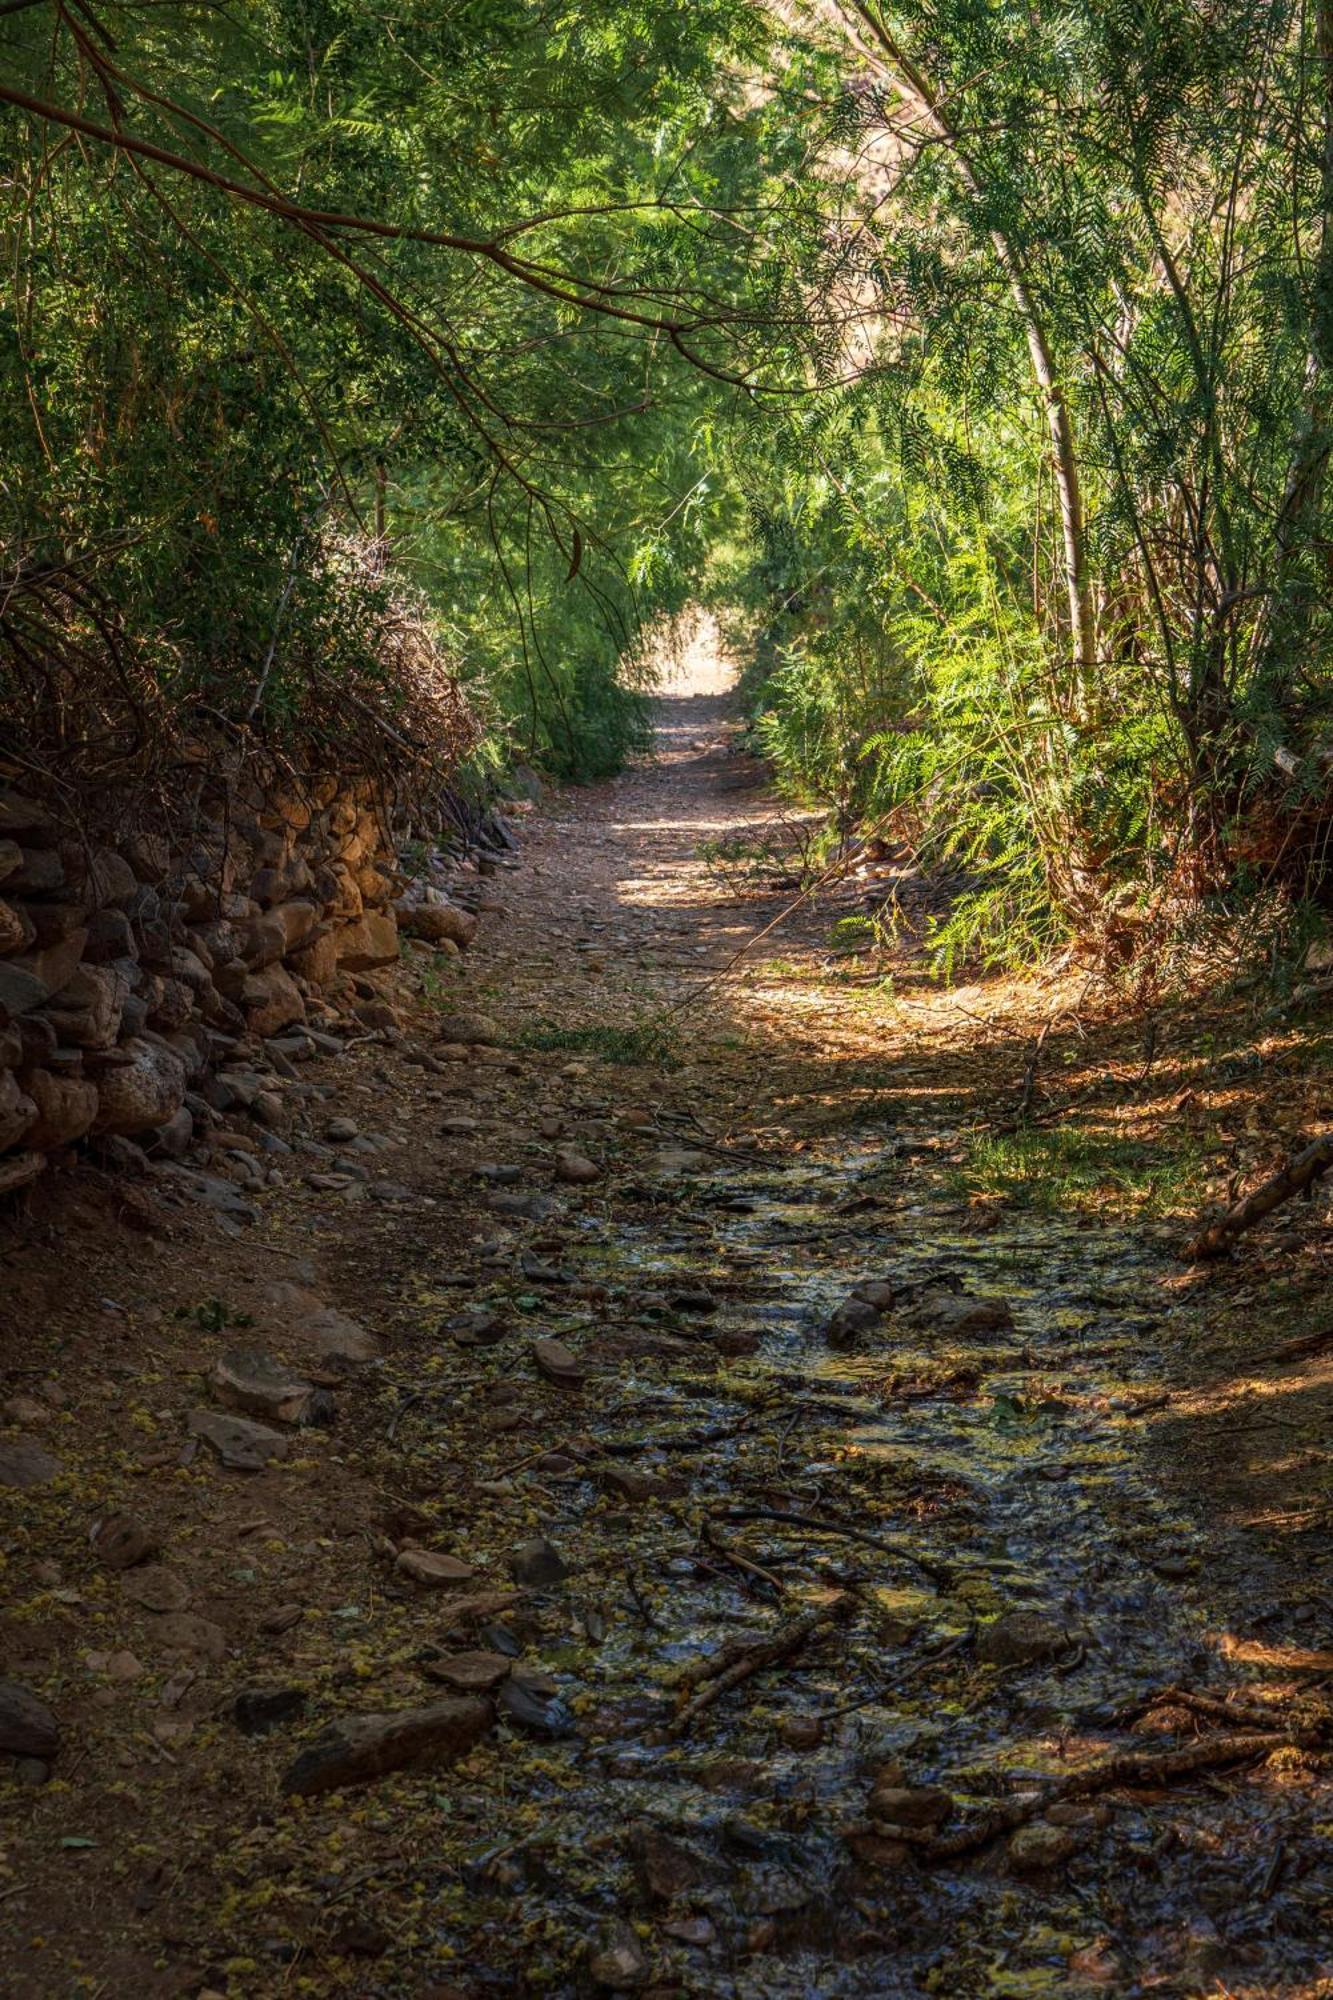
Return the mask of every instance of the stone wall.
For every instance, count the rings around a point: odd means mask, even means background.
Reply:
[[[329,779],[301,794],[235,782],[191,805],[187,826],[77,837],[37,800],[0,785],[0,1194],[21,1185],[81,1141],[113,1153],[128,1140],[150,1153],[181,1154],[208,1113],[208,1078],[259,1040],[306,1030],[328,1031],[360,1015],[366,1026],[385,1025],[375,974],[397,961],[400,928],[452,952],[470,943],[477,919],[446,891],[461,853],[420,850],[422,875],[409,880],[386,833],[386,815],[369,784]],[[509,839],[502,822],[491,820],[495,841]]]

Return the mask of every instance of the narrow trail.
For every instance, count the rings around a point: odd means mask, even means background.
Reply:
[[[8,1653],[49,1691],[82,1753],[59,1781],[10,1793],[0,1897],[25,1946],[16,1994],[659,1995],[1316,1995],[1333,1992],[1333,1795],[1322,1773],[1330,1607],[1314,1550],[1303,1580],[1180,1449],[1201,1419],[1185,1356],[1202,1320],[1159,1239],[1084,1217],[976,1210],[947,1178],[955,1129],[992,1073],[945,1024],[947,997],[886,1023],[845,987],[787,974],[818,957],[829,909],[798,911],[767,968],[711,980],[791,896],[742,864],[794,830],[729,736],[725,677],[699,656],[659,706],[658,752],[611,784],[537,808],[477,949],[454,971],[418,964],[406,1037],[312,1065],[289,1089],[292,1144],[363,1146],[375,1174],[294,1174],[254,1227],[140,1201],[138,1237],[97,1210],[83,1269],[54,1278],[42,1229],[6,1259],[14,1298],[34,1323],[32,1374],[65,1385],[46,1435],[68,1468],[9,1538]],[[217,1352],[241,1342],[304,1361],[330,1307],[354,1316],[383,1352],[367,1365],[321,1361],[337,1413],[278,1464],[244,1477],[181,1440]],[[472,1702],[493,1701],[467,1754],[357,1783],[336,1734],[348,1716]],[[114,1506],[141,1516],[161,1555],[157,1598],[89,1557],[89,1519]],[[292,1762],[325,1730],[348,1782],[292,1798]],[[1117,1783],[1056,1799],[1054,1787],[1131,1753]],[[469,1055],[453,1056],[448,1017],[473,1017]]]

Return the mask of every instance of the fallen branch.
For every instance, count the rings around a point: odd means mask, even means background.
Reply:
[[[1123,1787],[1153,1787],[1206,1769],[1252,1761],[1283,1748],[1310,1747],[1295,1736],[1267,1732],[1231,1734],[1207,1738],[1181,1749],[1160,1753],[1124,1752],[1075,1773],[1042,1792],[998,1805],[970,1825],[944,1835],[877,1820],[869,1823],[875,1834],[910,1844],[919,1859],[942,1862],[969,1854],[1002,1834],[1016,1830],[1060,1802],[1083,1799]]]
[[[1310,1358],[1333,1346],[1333,1324],[1295,1337],[1261,1353],[1256,1359],[1272,1363],[1281,1363]]]
[[[1225,1254],[1239,1236],[1254,1226],[1275,1209],[1294,1197],[1309,1190],[1333,1165],[1333,1133],[1316,1139],[1277,1173],[1235,1204],[1221,1217],[1204,1228],[1184,1249],[1183,1255],[1186,1261],[1205,1261]]]
[[[821,1533],[852,1539],[913,1566],[939,1587],[946,1588],[951,1584],[951,1572],[943,1565],[921,1556],[896,1541],[889,1541],[854,1525],[807,1514],[755,1507],[727,1508],[722,1517],[732,1521],[761,1520],[802,1527]]]
[[[817,1634],[829,1628],[849,1611],[854,1600],[845,1594],[827,1604],[809,1609],[769,1638],[747,1647],[743,1654],[718,1671],[667,1726],[667,1737],[677,1738],[686,1732],[696,1719],[725,1695],[767,1667],[785,1660]]]

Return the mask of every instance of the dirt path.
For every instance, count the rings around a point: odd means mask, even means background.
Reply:
[[[1324,1994],[1333,1990],[1322,1682],[1333,1673],[1320,1549],[1291,1562],[1253,1508],[1275,1453],[1250,1461],[1251,1420],[1278,1425],[1290,1492],[1322,1494],[1326,1382],[1317,1362],[1279,1406],[1198,1349],[1255,1296],[1183,1282],[1155,1226],[979,1198],[960,1185],[961,1134],[1022,1082],[1033,1027],[1053,1000],[929,989],[904,952],[893,989],[828,957],[828,929],[849,903],[812,900],[725,980],[736,951],[793,901],[776,854],[801,832],[730,743],[723,678],[698,654],[661,708],[658,756],[608,786],[549,802],[525,821],[522,866],[494,877],[483,938],[464,961],[409,960],[398,984],[407,1032],[298,1061],[268,1053],[227,1117],[275,1176],[109,1183],[85,1172],[2,1238],[9,1431],[55,1465],[6,1498],[4,1669],[57,1713],[62,1741],[13,1765],[0,1844],[0,1986],[18,1995],[659,1995]],[[319,1389],[325,1423],[280,1431],[284,1458],[248,1474],[218,1461],[216,1363],[258,1349]],[[1127,1753],[1151,1760],[1067,1800],[1052,1788]]]

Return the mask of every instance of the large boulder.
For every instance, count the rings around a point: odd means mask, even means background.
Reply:
[[[344,926],[337,934],[337,955],[339,968],[349,971],[366,971],[396,963],[398,956],[398,925],[391,911],[367,912],[355,921]]]
[[[41,979],[26,969],[10,961],[0,961],[0,1025],[7,1025],[11,1021],[40,1007],[49,996],[49,990]]]
[[[96,1084],[82,1077],[61,1077],[39,1068],[26,1079],[26,1089],[37,1110],[37,1118],[24,1135],[26,1145],[36,1151],[53,1152],[81,1138],[91,1129],[99,1105],[99,1093]]]
[[[130,992],[130,982],[122,963],[100,966],[81,965],[48,1008],[62,1044],[90,1049],[110,1048],[116,1041],[125,1004]]]
[[[174,1051],[160,1043],[132,1037],[122,1048],[127,1061],[105,1069],[99,1079],[99,1105],[93,1128],[100,1135],[132,1135],[165,1125],[185,1101],[186,1067]]]
[[[319,919],[319,910],[313,902],[302,899],[293,899],[277,904],[249,923],[243,939],[242,954],[248,966],[257,971],[284,958],[308,940]]]
[[[65,870],[59,853],[53,849],[44,849],[21,846],[19,867],[10,872],[7,879],[10,892],[24,894],[51,894],[62,888],[66,880]]]
[[[292,956],[289,962],[291,971],[314,987],[325,987],[335,976],[338,969],[338,942],[335,933],[325,930]]]
[[[239,1004],[244,1009],[249,1031],[265,1039],[293,1023],[305,1019],[304,1000],[291,975],[278,963],[246,977],[239,993]]]
[[[21,1089],[13,1073],[7,1070],[0,1072],[0,1151],[4,1151],[15,1145],[29,1129],[37,1117],[37,1106],[33,1099]]]
[[[81,894],[94,908],[128,904],[136,892],[138,880],[129,862],[111,847],[99,847],[90,853],[78,842],[66,841],[61,850],[66,877],[79,885]]]
[[[88,936],[87,928],[77,928],[59,940],[29,954],[15,962],[43,983],[49,995],[56,995],[66,989],[81,965]]]
[[[478,917],[454,904],[441,890],[422,882],[414,882],[404,896],[395,903],[394,908],[400,929],[409,935],[433,943],[448,941],[464,947],[471,943],[478,927]]]

